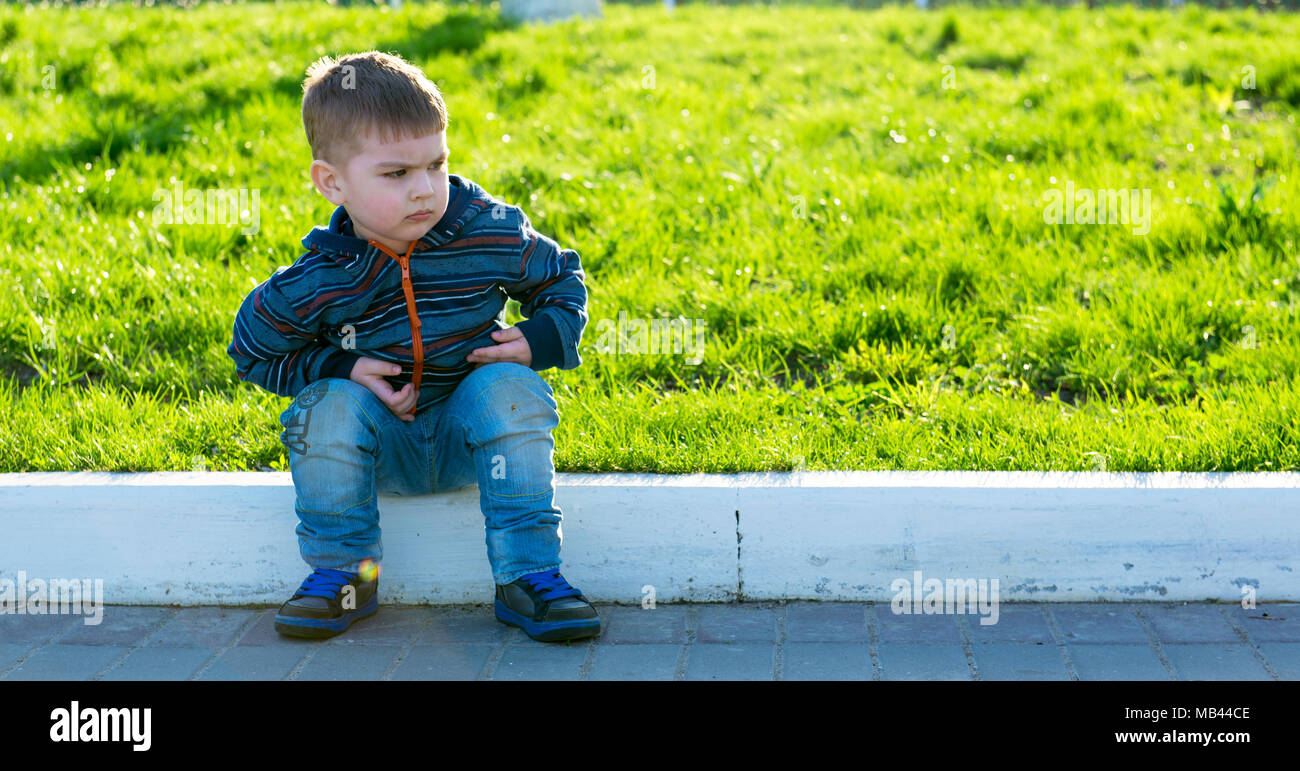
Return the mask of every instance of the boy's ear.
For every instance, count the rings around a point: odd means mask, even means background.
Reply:
[[[346,203],[346,194],[342,184],[342,179],[335,167],[325,161],[319,160],[314,160],[310,168],[310,174],[316,188],[321,195],[335,205],[342,205]]]

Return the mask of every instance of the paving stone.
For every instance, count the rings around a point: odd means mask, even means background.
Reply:
[[[788,641],[827,642],[835,641],[848,642],[867,640],[867,613],[870,606],[860,603],[834,603],[797,602],[787,605],[786,632]]]
[[[188,679],[195,672],[211,657],[214,651],[206,648],[190,647],[161,648],[157,647],[143,647],[135,650],[120,664],[105,675],[102,679],[108,681],[180,681]]]
[[[670,681],[674,678],[676,663],[682,646],[678,644],[647,643],[598,645],[593,668],[588,678],[592,680],[648,681]]]
[[[1056,643],[1010,642],[973,643],[973,654],[982,679],[987,681],[1000,680],[1028,681],[1049,680],[1069,680],[1070,676]]]
[[[436,644],[418,645],[408,652],[389,679],[406,681],[415,680],[429,681],[436,680],[445,681],[454,680],[461,681],[474,680],[483,669],[495,646],[491,644],[475,643],[440,643]]]
[[[1258,604],[1254,609],[1244,609],[1238,604],[1231,607],[1228,614],[1246,630],[1252,641],[1256,643],[1269,642],[1300,642],[1300,604]]]
[[[44,642],[53,636],[61,634],[70,629],[73,624],[82,625],[83,616],[47,614],[36,615],[28,614],[6,613],[0,615],[0,639],[7,643],[36,645]]]
[[[883,642],[877,647],[882,671],[882,680],[972,680],[972,674],[960,645],[918,642],[905,644]]]
[[[277,609],[266,609],[258,612],[256,621],[237,641],[237,645],[244,646],[278,645],[282,642],[290,639],[279,634],[274,627],[274,618]]]
[[[602,609],[602,632],[598,639],[598,643],[684,643],[686,639],[686,606],[658,604],[652,609],[643,609],[638,606],[616,606]]]
[[[767,642],[747,641],[748,642],[695,644],[689,648],[685,677],[689,681],[718,680],[736,681],[745,680],[770,680],[774,679],[775,645]]]
[[[558,680],[567,681],[576,680],[587,653],[588,641],[582,640],[565,643],[548,643],[535,641],[525,637],[520,641],[507,645],[491,679],[495,681],[528,680]]]
[[[188,607],[177,609],[172,618],[166,622],[150,640],[148,646],[218,648],[230,642],[244,623],[257,614],[257,610],[242,608]]]
[[[1178,680],[1271,680],[1270,676],[1253,654],[1243,643],[1232,644],[1212,643],[1163,644],[1162,648],[1173,665]]]
[[[302,681],[372,681],[380,679],[400,651],[400,646],[368,643],[359,645],[322,646],[310,660],[296,679]]]
[[[963,618],[966,626],[968,636],[972,643],[1017,642],[1055,644],[1050,628],[1040,605],[1027,605],[999,603],[997,615],[966,614]],[[995,619],[995,623],[981,624],[985,620]]]
[[[426,628],[416,638],[416,645],[475,643],[497,643],[506,637],[512,628],[497,620],[491,607],[468,611],[464,610],[436,612]]]
[[[1050,611],[1067,643],[1138,644],[1150,647],[1150,643],[1145,631],[1134,613],[1133,606],[1119,603],[1053,604]]]
[[[816,680],[873,680],[873,668],[867,644],[863,642],[844,642],[838,641],[814,642],[788,641],[783,648],[782,679],[789,681]]]
[[[2,672],[12,664],[22,658],[33,646],[24,644],[4,643],[0,643],[0,672]]]
[[[330,639],[329,645],[346,645],[357,644],[372,645],[401,646],[418,638],[421,629],[433,616],[433,609],[425,607],[381,607],[375,615],[357,622],[346,631]]]
[[[1142,613],[1152,624],[1161,643],[1187,643],[1240,642],[1239,638],[1216,604],[1205,604],[1173,605],[1152,603],[1142,605]]]
[[[10,672],[4,679],[12,681],[34,681],[38,680],[65,681],[87,680],[127,651],[128,647],[103,645],[75,645],[53,644],[37,650],[21,665]]]
[[[697,632],[697,641],[711,643],[721,643],[742,641],[753,642],[774,642],[776,638],[776,618],[774,610],[745,605],[710,604],[702,606],[699,614]]]
[[[1260,651],[1282,680],[1300,680],[1300,642],[1266,642],[1259,645]]]
[[[130,651],[104,678],[114,680],[188,679],[219,648],[234,643],[200,678],[280,680],[313,650],[299,679],[380,679],[404,644],[414,643],[390,677],[399,680],[476,679],[502,641],[507,644],[493,679],[576,680],[593,642],[595,651],[589,679],[671,680],[685,639],[688,613],[698,612],[697,640],[687,654],[686,680],[772,679],[778,614],[785,618],[782,678],[788,680],[872,679],[873,674],[866,642],[868,620],[879,633],[879,661],[884,679],[968,679],[972,676],[960,646],[963,626],[970,639],[982,678],[1020,680],[1069,677],[1044,615],[1049,611],[1067,641],[1068,652],[1080,679],[1164,680],[1171,678],[1152,649],[1136,612],[1150,619],[1181,679],[1268,679],[1269,674],[1249,646],[1237,639],[1233,624],[1243,627],[1281,679],[1300,679],[1300,605],[1271,603],[1244,610],[1238,604],[1145,602],[1141,603],[1001,603],[996,624],[980,627],[978,614],[893,614],[888,603],[793,601],[778,609],[767,603],[663,604],[653,609],[616,605],[602,606],[602,636],[569,644],[540,643],[496,620],[489,606],[390,606],[326,642],[280,636],[274,629],[275,609],[106,606],[102,625],[86,627],[80,615],[0,615],[0,672],[32,652],[6,679],[88,680]]]
[[[149,606],[108,606],[103,609],[101,623],[94,625],[77,624],[60,639],[61,643],[84,645],[103,645],[130,646],[142,643],[156,627],[173,613],[172,608]]]
[[[1081,680],[1095,681],[1102,680],[1172,680],[1171,676],[1161,663],[1149,643],[1131,643],[1068,644],[1067,649],[1076,672]]]
[[[955,615],[949,614],[894,614],[889,604],[880,604],[874,608],[876,627],[879,632],[881,642],[919,642],[960,644],[961,638]]]
[[[206,670],[199,676],[198,680],[228,680],[251,681],[282,680],[308,652],[306,646],[296,645],[256,645],[244,646],[229,648]]]
[[[320,641],[309,638],[300,638],[283,635],[276,631],[274,621],[277,609],[268,609],[260,612],[255,623],[236,643],[238,647],[259,646],[306,646],[316,644]],[[359,620],[354,624],[353,629],[376,619],[377,615]]]

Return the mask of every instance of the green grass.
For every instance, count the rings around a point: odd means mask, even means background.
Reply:
[[[1298,228],[1300,23],[1295,15],[1213,10],[896,8],[684,6],[606,6],[604,19],[514,29],[477,5],[340,9],[314,2],[177,8],[0,9],[0,374],[0,471],[287,468],[277,415],[290,401],[238,382],[226,353],[236,307],[251,288],[301,254],[300,239],[333,210],[311,187],[299,111],[302,73],[316,56],[376,48],[403,54],[443,87],[451,115],[452,169],[528,210],[536,227],[581,253],[591,298],[581,368],[545,371],[563,412],[554,454],[559,471],[744,471],[792,469],[1300,470],[1300,268]],[[178,178],[186,188],[258,188],[262,228],[253,236],[222,225],[152,225],[153,194]],[[1153,215],[1145,236],[1125,226],[1045,224],[1044,195],[1069,181],[1077,188],[1150,189]],[[705,356],[609,354],[596,350],[598,321],[627,317],[704,319]]]

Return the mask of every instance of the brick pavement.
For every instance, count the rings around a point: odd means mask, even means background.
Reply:
[[[274,608],[194,608],[106,606],[100,625],[87,627],[80,616],[0,615],[0,680],[1024,680],[1300,680],[1300,604],[1262,604],[1248,611],[1235,604],[1187,603],[1002,603],[996,625],[980,625],[978,615],[895,615],[888,604],[791,601],[728,604],[660,604],[653,608],[596,604],[605,625],[601,637],[570,643],[539,643],[495,620],[490,606],[381,606],[380,612],[329,641],[303,641],[280,637],[273,628]]]

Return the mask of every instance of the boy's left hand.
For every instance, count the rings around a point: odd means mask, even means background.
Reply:
[[[490,336],[500,344],[491,347],[475,349],[467,357],[467,361],[474,362],[481,366],[488,363],[499,362],[515,362],[531,367],[532,356],[530,347],[521,330],[514,326],[506,328],[494,330]]]

